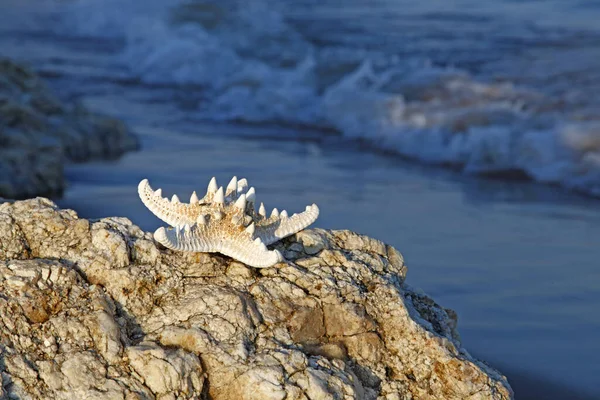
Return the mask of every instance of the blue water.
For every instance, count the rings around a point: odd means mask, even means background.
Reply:
[[[208,2],[119,1],[105,0],[22,2],[14,1],[0,3],[0,53],[30,62],[64,98],[80,100],[90,107],[125,119],[141,137],[143,149],[116,162],[75,165],[67,169],[70,186],[60,205],[74,208],[84,217],[127,216],[148,231],[160,224],[138,201],[135,186],[145,176],[166,194],[176,193],[181,197],[204,187],[213,174],[224,184],[233,175],[247,177],[267,206],[294,212],[315,201],[322,208],[318,227],[356,230],[392,244],[404,254],[409,268],[408,282],[458,312],[460,332],[465,348],[506,372],[519,398],[575,398],[575,392],[600,397],[600,346],[597,333],[600,329],[600,203],[596,197],[600,182],[599,90],[600,86],[600,5],[596,2],[432,1],[420,5],[406,1],[376,1]],[[553,183],[550,187],[513,177]],[[482,179],[481,173],[500,179]]]

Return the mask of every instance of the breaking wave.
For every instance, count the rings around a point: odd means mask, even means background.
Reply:
[[[436,65],[424,58],[386,54],[354,46],[322,46],[312,43],[288,23],[276,6],[265,1],[200,1],[173,3],[154,1],[81,0],[69,6],[60,29],[71,34],[118,39],[124,42],[123,50],[117,57],[133,76],[148,84],[196,85],[202,89],[204,100],[196,112],[204,119],[304,125],[337,130],[344,136],[363,140],[374,146],[425,162],[451,165],[468,173],[498,175],[519,173],[536,180],[600,196],[600,118],[592,112],[582,112],[563,98],[513,84],[476,77],[460,68]]]

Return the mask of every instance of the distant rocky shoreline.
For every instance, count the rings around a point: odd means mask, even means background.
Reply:
[[[512,399],[514,395],[505,377],[483,362],[475,359],[461,346],[455,313],[404,283],[407,270],[400,252],[382,242],[350,231],[305,230],[274,245],[288,259],[270,268],[256,269],[218,254],[178,252],[165,249],[128,219],[115,217],[92,221],[79,218],[74,211],[60,209],[47,198],[0,203],[0,399],[162,399],[263,400],[353,399],[370,400],[429,399]]]
[[[134,135],[130,133],[123,123],[115,119],[93,113],[78,104],[65,104],[58,100],[31,69],[7,59],[0,59],[0,197],[20,199],[39,195],[53,197],[60,196],[65,187],[63,170],[65,162],[80,162],[96,159],[109,159],[118,157],[125,152],[138,148],[138,142]]]

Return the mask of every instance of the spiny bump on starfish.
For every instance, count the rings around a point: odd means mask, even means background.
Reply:
[[[314,204],[306,207],[305,211],[290,217],[285,210],[280,213],[275,207],[268,218],[263,202],[257,212],[255,208],[256,195],[254,187],[248,188],[247,179],[238,179],[234,176],[225,189],[219,187],[214,177],[210,180],[205,196],[199,199],[195,191],[191,194],[190,203],[182,203],[175,194],[170,201],[162,196],[162,189],[154,191],[146,178],[138,184],[138,193],[145,206],[159,218],[175,228],[166,229],[162,227],[156,230],[153,237],[165,247],[176,250],[198,252],[218,252],[236,259],[248,265],[259,268],[268,267],[284,260],[279,250],[268,250],[266,246],[298,232],[313,223],[319,215],[319,208]]]

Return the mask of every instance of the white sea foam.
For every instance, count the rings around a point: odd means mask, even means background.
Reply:
[[[548,100],[538,94],[517,89],[510,85],[481,84],[463,76],[456,76],[440,70],[437,77],[429,71],[429,79],[416,90],[421,99],[407,100],[403,95],[387,93],[382,89],[391,82],[377,77],[367,63],[361,68],[329,89],[323,97],[327,118],[344,134],[369,140],[379,147],[396,151],[401,154],[427,162],[452,164],[461,167],[466,173],[491,174],[520,171],[539,181],[558,184],[592,194],[600,195],[600,121],[569,121],[566,114],[540,112]],[[418,76],[413,79],[408,72],[401,79],[410,85],[423,80]],[[423,69],[416,74],[423,75]],[[365,88],[364,82],[371,82]]]
[[[68,32],[88,36],[123,38],[126,47],[118,57],[134,76],[145,82],[182,85],[191,84],[204,86],[208,100],[198,111],[201,117],[219,120],[242,120],[256,122],[298,123],[336,129],[347,137],[367,140],[375,146],[426,162],[450,164],[463,169],[466,173],[491,174],[520,171],[537,180],[600,195],[600,122],[576,118],[572,111],[561,108],[560,102],[546,97],[538,92],[517,87],[509,83],[484,83],[457,69],[436,67],[415,58],[384,57],[378,61],[375,53],[360,49],[319,49],[309,43],[290,27],[272,5],[261,1],[244,2],[231,0],[223,2],[198,1],[175,6],[166,2],[133,0],[115,2],[113,7],[107,5],[111,0],[75,2],[66,19]]]

